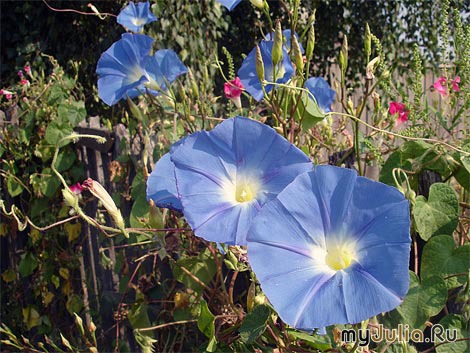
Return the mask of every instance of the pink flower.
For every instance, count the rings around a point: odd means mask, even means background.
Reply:
[[[69,187],[70,191],[71,191],[77,195],[80,195],[83,190],[83,188],[81,184],[79,183],[75,183],[77,184],[74,184],[70,186]]]
[[[20,78],[24,77],[23,76],[23,74],[22,70],[19,70],[18,73],[17,73]]]
[[[409,110],[406,110],[406,106],[402,103],[396,102],[390,102],[389,107],[389,113],[392,115],[397,115],[396,122],[397,126],[402,124],[409,120],[408,119]]]
[[[458,92],[460,90],[459,86],[460,80],[460,76],[454,76],[456,77],[452,80],[451,81],[452,90],[455,92]]]
[[[236,106],[238,107],[236,108],[241,108],[241,102],[240,97],[242,92],[244,88],[243,84],[241,82],[239,76],[229,82],[224,83],[224,92],[227,98],[231,99]]]
[[[31,67],[29,65],[25,65],[23,69],[28,75],[31,71]]]
[[[3,89],[0,90],[0,95],[5,95],[5,97],[7,100],[11,100],[13,95],[13,92]]]
[[[441,76],[433,85],[437,92],[443,96],[447,96],[448,95],[447,90],[447,81],[445,77]]]
[[[26,79],[21,79],[20,82],[22,85],[29,85],[29,81]]]

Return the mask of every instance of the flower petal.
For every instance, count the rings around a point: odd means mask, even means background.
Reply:
[[[181,211],[182,207],[181,203],[179,199],[176,187],[176,180],[174,174],[174,165],[170,157],[170,153],[167,153],[157,162],[147,181],[147,200],[152,199],[157,207],[162,207],[169,208],[174,210]]]
[[[218,2],[224,6],[230,11],[231,11],[242,1],[240,0],[217,0]]]
[[[313,95],[319,107],[324,113],[328,113],[332,111],[331,106],[334,101],[336,95],[335,91],[331,89],[330,85],[321,77],[313,77],[306,80],[304,87],[308,89]]]

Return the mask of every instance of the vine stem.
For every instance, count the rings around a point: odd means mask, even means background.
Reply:
[[[465,151],[459,148],[453,146],[445,142],[436,139],[428,138],[412,137],[403,135],[389,131],[383,130],[379,128],[373,126],[363,121],[352,115],[346,113],[332,112],[331,113],[327,113],[327,115],[336,115],[345,116],[350,118],[360,123],[373,130],[381,133],[390,135],[407,140],[422,141],[445,146],[448,148],[461,153],[466,156],[470,156],[470,152]]]
[[[100,19],[104,19],[107,16],[114,17],[118,17],[114,14],[110,13],[98,13],[94,12],[88,13],[90,12],[84,12],[72,9],[61,9],[55,8],[49,5],[46,0],[43,0],[43,3],[51,10],[57,12],[71,12],[76,13],[82,15],[98,16]],[[88,8],[94,5],[88,4]]]

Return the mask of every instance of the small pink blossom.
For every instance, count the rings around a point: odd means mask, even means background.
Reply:
[[[21,79],[20,81],[21,85],[27,85],[28,86],[29,85],[29,81],[26,79]]]
[[[23,74],[22,70],[19,70],[17,73],[20,78],[24,77],[23,76]]]
[[[455,92],[461,91],[460,90],[459,86],[460,80],[460,76],[454,76],[456,77],[452,80],[451,81],[452,90]]]
[[[447,90],[447,81],[445,77],[441,76],[433,85],[437,92],[443,96],[447,96],[448,95]]]
[[[28,75],[31,71],[31,67],[29,65],[25,65],[23,69]]]
[[[70,186],[69,187],[70,190],[77,195],[80,195],[83,190],[83,188],[81,184],[79,183],[75,183],[77,184],[74,184]]]
[[[241,102],[240,97],[244,88],[243,84],[241,82],[239,77],[235,78],[229,82],[224,83],[224,92],[227,98],[231,99],[233,102],[237,107],[237,108],[241,108]]]
[[[227,98],[231,99],[232,98],[236,97],[240,97],[241,94],[244,88],[243,84],[241,82],[239,77],[237,77],[229,82],[224,83],[224,92]]]
[[[408,121],[408,118],[409,110],[407,110],[405,105],[403,103],[395,102],[390,102],[389,107],[389,113],[392,115],[397,115],[396,122],[397,126],[402,124]]]
[[[11,100],[12,98],[12,94],[6,94],[5,96],[7,100]]]

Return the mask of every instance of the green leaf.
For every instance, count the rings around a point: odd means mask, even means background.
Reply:
[[[73,128],[81,121],[86,119],[86,112],[83,100],[77,102],[72,102],[69,104],[60,104],[58,107],[58,116],[60,121],[66,123],[70,123]]]
[[[328,335],[309,334],[305,332],[298,331],[291,329],[287,329],[287,331],[293,338],[301,340],[307,343],[314,348],[323,351],[329,350],[332,348],[331,339]]]
[[[216,273],[216,265],[209,250],[207,249],[197,256],[179,259],[173,266],[173,273],[176,279],[188,288],[190,288],[199,293],[203,290],[203,286],[191,277],[194,276],[202,282],[206,284],[210,282]],[[186,273],[181,267],[185,268],[192,276]]]
[[[132,309],[129,311],[128,316],[129,321],[133,329],[146,328],[151,326],[150,320],[148,314],[148,305],[144,304],[137,304],[132,306]],[[142,334],[147,336],[154,337],[153,332],[151,331],[143,331]]]
[[[307,92],[303,91],[295,113],[296,118],[298,121],[302,121],[302,129],[305,131],[309,129],[319,122],[323,120],[326,116],[321,110],[315,100],[311,98],[309,98],[309,94]]]
[[[66,307],[68,311],[70,314],[71,315],[76,312],[80,312],[83,308],[83,302],[81,298],[81,297],[76,294],[72,294],[68,299],[66,303]]]
[[[55,165],[56,169],[60,172],[66,171],[67,170],[75,163],[76,159],[76,155],[71,149],[67,148],[59,152]]]
[[[63,138],[71,134],[73,131],[72,127],[67,123],[63,123],[61,124],[57,122],[53,122],[48,125],[46,129],[45,138],[47,142],[53,145],[55,145]],[[64,146],[71,142],[68,140],[65,142],[61,143],[61,146]]]
[[[9,193],[12,197],[15,197],[21,194],[23,190],[23,188],[21,184],[18,181],[12,174],[8,174],[7,181],[7,189]]]
[[[201,300],[200,305],[200,311],[197,323],[199,330],[203,333],[209,338],[213,338],[215,334],[215,327],[214,323],[215,317],[210,311],[206,302],[207,301]]]
[[[61,184],[60,181],[50,168],[44,168],[41,174],[41,178],[39,183],[39,187],[42,194],[50,198],[54,197],[58,189]]]
[[[463,274],[468,273],[469,269],[470,249],[470,244],[467,243],[466,245],[457,247],[452,236],[446,235],[441,235],[431,238],[424,248],[421,260],[421,276],[424,278],[428,276],[437,275],[444,279],[448,288],[451,289],[464,284],[467,279],[466,275],[460,276],[452,276],[457,274]],[[454,277],[446,278],[450,276]]]
[[[400,168],[408,170],[411,170],[411,164],[408,162],[402,163],[402,152],[399,150],[392,153],[388,158],[380,171],[379,181],[392,186],[396,186],[394,181],[392,172],[394,168]]]
[[[409,290],[403,302],[396,310],[395,315],[397,312],[402,319],[397,322],[409,324],[410,330],[415,329],[423,329],[426,321],[428,321],[432,316],[436,315],[441,311],[445,304],[447,299],[447,288],[445,283],[439,276],[430,276],[424,279],[420,282],[418,277],[412,272],[410,272],[410,285]]]
[[[461,316],[453,314],[452,315],[448,315],[441,319],[439,323],[444,330],[450,330],[443,332],[443,340],[439,339],[441,337],[435,337],[436,353],[463,353],[470,352],[470,330],[469,323]],[[437,345],[443,342],[449,342],[443,344]],[[456,340],[460,340],[462,341],[453,342]],[[436,327],[433,332],[436,333]]]
[[[266,305],[258,305],[249,313],[245,317],[241,326],[239,330],[240,335],[240,339],[245,343],[251,343],[255,341],[265,330],[267,321],[271,312],[270,308]]]
[[[447,234],[451,235],[455,229],[458,223],[458,200],[455,191],[449,186],[443,183],[436,183],[431,185],[429,195],[427,202],[424,196],[417,196],[413,213],[417,229],[422,239],[427,240],[435,235],[443,234]]]
[[[32,253],[28,252],[24,255],[23,254],[21,261],[20,261],[18,269],[21,276],[24,277],[31,275],[38,266],[38,261]]]

